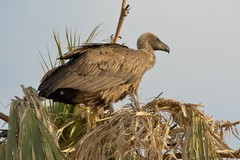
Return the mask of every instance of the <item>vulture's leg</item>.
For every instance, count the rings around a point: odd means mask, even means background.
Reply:
[[[114,112],[114,108],[113,103],[108,103],[107,109],[108,108],[111,114],[112,113]]]

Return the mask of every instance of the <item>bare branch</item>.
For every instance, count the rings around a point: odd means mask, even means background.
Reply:
[[[122,3],[121,11],[118,23],[117,29],[114,37],[112,41],[112,43],[116,43],[118,39],[120,36],[120,31],[123,24],[124,18],[128,15],[130,7],[128,4],[126,7],[126,0],[123,0]]]
[[[3,113],[1,111],[0,113],[0,119],[1,119],[7,123],[9,122],[9,117]]]

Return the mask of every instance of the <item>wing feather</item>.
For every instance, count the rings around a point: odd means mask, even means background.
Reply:
[[[45,76],[40,86],[39,85],[39,90],[46,90],[46,92],[53,92],[59,88],[73,88],[78,90],[83,91],[93,92],[113,87],[122,84],[134,81],[140,79],[143,75],[149,68],[148,62],[146,62],[147,58],[145,54],[141,53],[142,51],[133,50],[121,45],[112,44],[112,45],[99,46],[97,47],[84,48],[84,51],[79,49],[81,52],[78,57],[72,59],[66,64],[55,69]],[[73,57],[73,55],[79,53],[76,51],[72,51],[73,54],[71,54],[65,57]]]

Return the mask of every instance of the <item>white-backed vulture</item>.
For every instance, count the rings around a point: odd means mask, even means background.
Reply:
[[[168,52],[170,51],[169,47],[165,44],[157,37],[151,33],[144,33],[138,38],[137,45],[138,50],[130,49],[124,45],[107,43],[109,44],[100,44],[96,43],[83,45],[76,49],[69,52],[61,58],[70,60],[68,62],[47,72],[43,78],[39,87],[39,96],[45,97],[49,99],[53,99],[55,101],[71,104],[77,104],[81,103],[92,106],[100,106],[104,107],[113,102],[116,102],[126,97],[129,93],[136,94],[143,74],[154,66],[155,60],[154,50],[160,50]]]

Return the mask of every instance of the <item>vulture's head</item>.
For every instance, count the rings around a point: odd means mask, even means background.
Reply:
[[[158,38],[158,37],[151,33],[148,32],[143,34],[138,38],[137,43],[137,47],[138,49],[142,49],[146,48],[151,47],[152,50],[161,50],[169,53],[170,51],[169,47]]]

